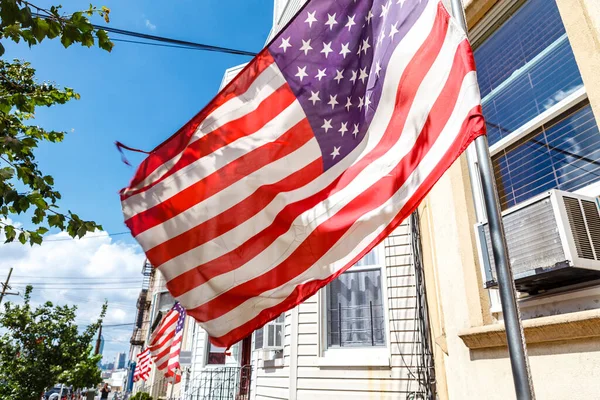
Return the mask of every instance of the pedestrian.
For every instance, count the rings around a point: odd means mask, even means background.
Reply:
[[[101,396],[100,395],[100,399],[108,399],[108,396],[111,391],[107,383],[106,382],[100,392]]]

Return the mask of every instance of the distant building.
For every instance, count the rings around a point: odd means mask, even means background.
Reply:
[[[125,368],[126,360],[126,355],[123,351],[122,353],[118,353],[115,360],[115,365],[116,369],[123,369]]]

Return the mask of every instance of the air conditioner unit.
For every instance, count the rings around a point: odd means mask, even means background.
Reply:
[[[550,289],[597,279],[600,279],[600,210],[596,199],[558,190],[551,190],[507,210],[502,213],[511,266],[517,290],[533,294]],[[480,258],[485,270],[486,279],[485,288],[497,287],[496,274],[488,226],[486,222],[476,225],[477,238]]]

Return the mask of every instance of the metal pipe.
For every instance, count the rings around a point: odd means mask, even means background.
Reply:
[[[498,279],[499,292],[506,331],[508,348],[510,357],[513,377],[517,399],[522,400],[531,400],[535,399],[530,373],[523,330],[521,322],[513,276],[509,264],[509,259],[504,230],[487,138],[484,134],[475,140],[475,145],[483,195],[491,239],[493,253]],[[453,15],[465,32],[468,32],[463,7],[461,0],[451,0]]]

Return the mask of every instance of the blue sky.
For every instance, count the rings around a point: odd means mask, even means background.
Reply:
[[[78,213],[82,218],[95,220],[111,233],[126,231],[117,192],[133,177],[134,169],[123,164],[113,142],[118,140],[130,146],[150,150],[167,138],[199,111],[215,95],[226,68],[248,61],[250,57],[116,42],[112,53],[75,46],[65,50],[56,39],[32,48],[6,43],[5,59],[19,58],[30,62],[37,70],[38,79],[73,88],[81,95],[81,100],[39,111],[36,115],[36,123],[47,128],[70,132],[62,144],[42,145],[36,155],[42,170],[55,177],[56,187],[64,196],[60,208]],[[135,302],[139,287],[135,281],[138,277],[144,255],[129,235],[94,238],[72,243],[61,235],[53,235],[50,239],[61,239],[34,249],[24,248],[16,244],[0,245],[0,276],[4,276],[10,266],[15,266],[15,283],[27,283],[30,276],[67,276],[80,277],[82,282],[121,280],[132,288],[118,291],[99,286],[98,290],[69,291],[68,287],[59,297],[57,290],[38,291],[37,300],[48,299],[79,304],[84,322],[92,318],[103,296],[115,303],[107,323],[132,322]],[[227,0],[125,1],[107,0],[94,5],[110,7],[112,27],[203,43],[258,52],[263,46],[272,22],[272,0]],[[112,359],[117,351],[127,351],[131,328],[108,331],[105,358]],[[142,159],[141,155],[129,152],[127,156],[134,166]],[[75,1],[64,4],[66,11],[75,11]],[[43,6],[58,3],[42,1],[33,3]],[[16,215],[12,221],[28,224]],[[103,24],[101,18],[95,18],[94,23]]]

